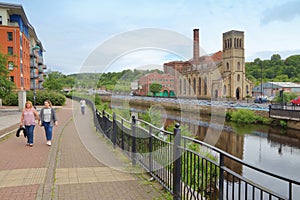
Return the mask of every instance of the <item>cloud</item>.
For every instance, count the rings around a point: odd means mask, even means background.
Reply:
[[[153,61],[148,64],[157,64],[158,60],[157,55],[155,57],[153,53],[151,55],[141,54],[146,50],[150,50],[159,52],[164,54],[168,54],[166,53],[177,55],[183,59],[191,58],[192,52],[192,40],[184,36],[173,31],[166,30],[162,29],[154,29],[148,28],[144,29],[140,29],[123,33],[116,36],[104,42],[93,51],[84,62],[80,72],[102,72],[104,71],[113,64],[116,65],[120,59],[127,62],[123,62],[129,64],[128,58],[131,60],[131,65],[137,66],[144,65],[146,61]],[[158,57],[167,57],[165,56],[159,55]]]
[[[296,0],[297,1],[293,1],[287,2],[283,4],[275,6],[272,8],[267,9],[263,11],[262,15],[261,24],[266,24],[270,23],[274,21],[280,21],[287,22],[292,20],[300,16],[300,8],[299,10],[300,5],[300,1]]]

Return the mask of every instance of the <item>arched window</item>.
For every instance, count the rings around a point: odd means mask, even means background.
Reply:
[[[204,81],[204,95],[207,95],[207,78],[205,76]]]
[[[237,62],[237,70],[240,71],[241,70],[240,66],[240,62]]]
[[[238,74],[237,77],[237,81],[240,81],[240,74]]]
[[[196,79],[194,77],[193,82],[193,91],[195,95],[196,92]]]
[[[230,69],[228,61],[226,64],[227,70],[229,70]]]
[[[201,78],[199,76],[199,80],[197,81],[199,81],[198,90],[199,95],[201,95],[201,89],[202,85],[201,82]]]
[[[184,79],[183,93],[185,96],[186,94],[186,79]]]
[[[191,95],[191,79],[189,77],[189,83],[188,87],[189,95]]]
[[[182,79],[180,79],[180,94],[182,94]]]
[[[232,46],[232,38],[230,38],[230,40],[229,45],[231,49]]]

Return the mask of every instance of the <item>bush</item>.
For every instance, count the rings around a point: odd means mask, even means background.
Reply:
[[[64,104],[66,100],[66,97],[60,93],[55,92],[51,91],[36,91],[36,105],[44,105],[44,101],[48,99],[52,102],[52,106],[53,105],[59,106]],[[6,96],[3,100],[3,105],[16,106],[18,106],[18,93],[16,92],[11,92],[10,94]],[[26,101],[30,101],[34,103],[34,95],[33,91],[27,91],[26,94]]]
[[[231,116],[231,120],[238,123],[247,123],[247,124],[251,123],[255,123],[257,122],[257,118],[255,114],[252,110],[242,109],[241,109],[237,110],[238,111],[232,113]]]
[[[18,93],[16,92],[12,92],[10,93],[4,98],[2,103],[4,104],[2,105],[13,106],[18,106]]]
[[[44,105],[44,101],[48,99],[49,100],[53,103],[51,104],[54,105],[59,106],[64,105],[65,101],[66,101],[66,97],[62,94],[57,92],[52,91],[48,91],[44,90],[46,91],[37,91],[36,94],[36,105]],[[34,92],[30,91],[32,93],[32,97],[31,101],[33,102],[33,93]],[[30,95],[30,98],[31,96],[31,94],[27,97],[28,100]]]
[[[233,112],[229,112],[226,114],[226,118],[234,122],[241,123],[250,124],[254,123],[269,124],[271,123],[271,119],[256,115],[254,111],[252,110],[244,109],[240,109],[238,110]]]

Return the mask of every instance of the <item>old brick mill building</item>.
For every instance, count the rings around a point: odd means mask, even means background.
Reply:
[[[194,39],[193,58],[186,61],[175,61],[164,63],[164,73],[174,75],[175,86],[174,90],[177,97],[194,97],[202,99],[217,98],[229,98],[237,100],[244,99],[247,95],[251,95],[252,91],[252,83],[245,76],[245,60],[244,37],[244,32],[234,30],[224,33],[223,34],[223,47],[222,51],[219,51],[210,55],[200,56],[199,29],[194,29]]]

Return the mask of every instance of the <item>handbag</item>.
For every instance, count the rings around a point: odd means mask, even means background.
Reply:
[[[24,126],[22,126],[17,130],[16,135],[16,137],[22,136],[23,135],[26,139],[27,135],[27,132]]]

